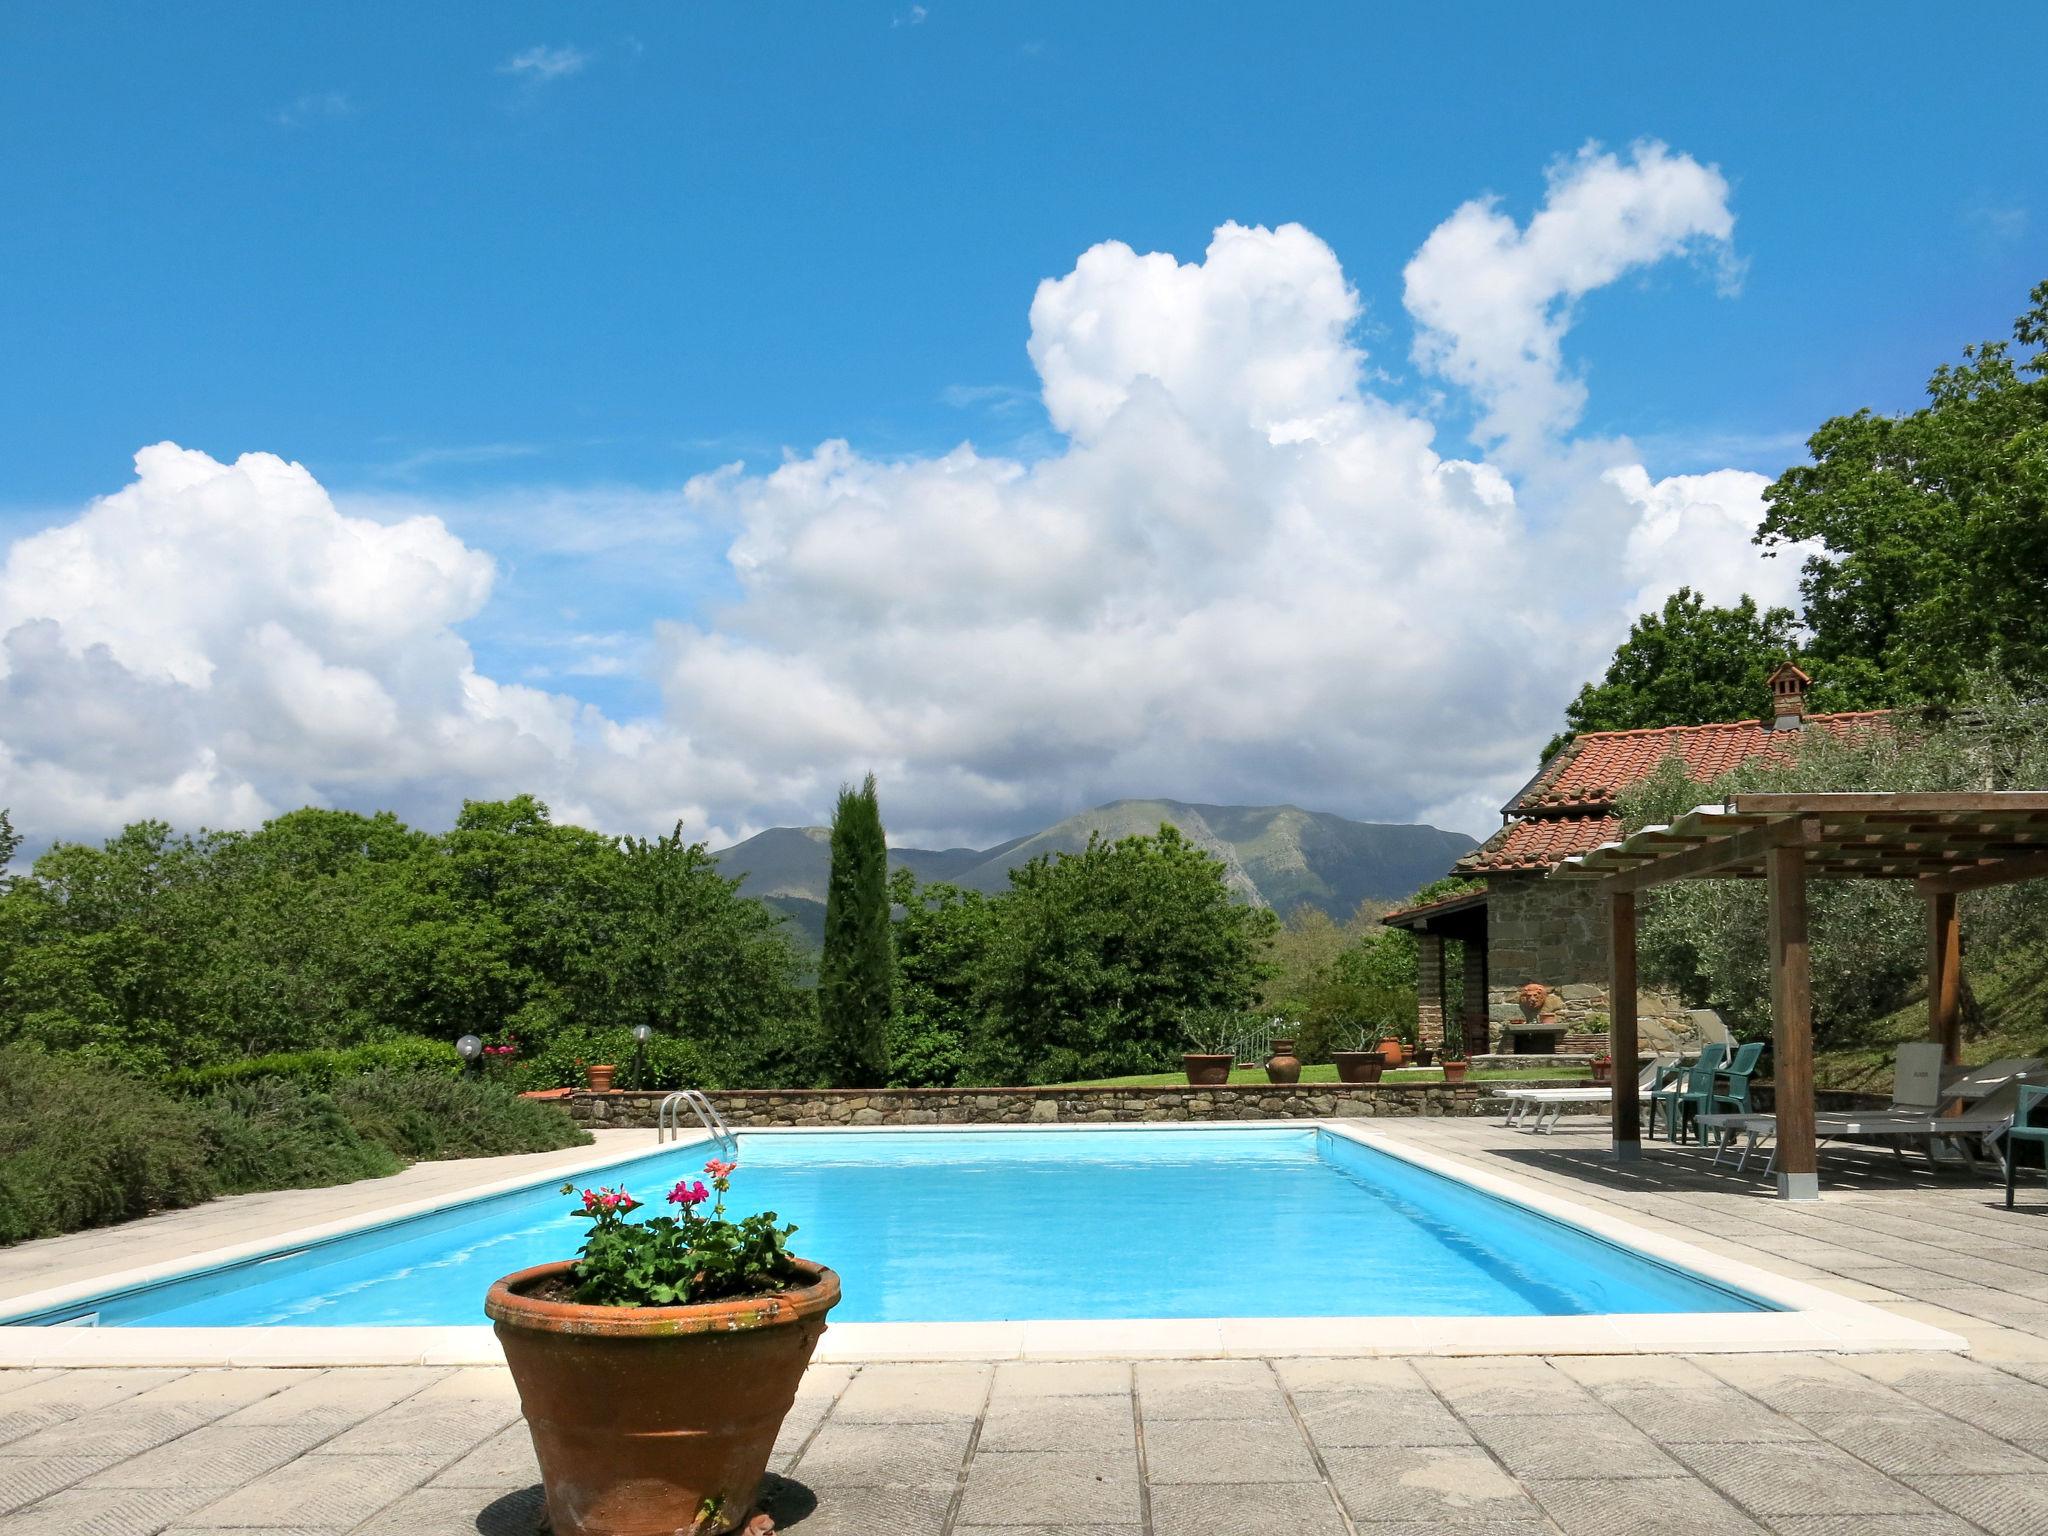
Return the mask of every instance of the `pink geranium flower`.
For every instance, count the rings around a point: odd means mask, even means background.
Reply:
[[[667,1200],[671,1203],[688,1209],[710,1198],[710,1192],[701,1181],[681,1180],[668,1193]]]

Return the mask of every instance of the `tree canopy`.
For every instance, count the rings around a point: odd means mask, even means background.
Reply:
[[[2048,678],[2048,281],[2033,288],[2030,307],[2014,324],[2014,341],[2035,351],[2021,359],[2002,341],[1964,347],[1962,362],[1937,368],[1927,386],[1928,406],[1891,418],[1863,410],[1827,421],[1808,441],[1813,463],[1788,469],[1766,492],[1768,511],[1757,538],[1767,546],[1814,540],[1822,547],[1804,563],[1802,583],[1810,655],[1859,689],[1892,704],[1954,698],[1971,668],[2038,685]]]
[[[869,774],[860,789],[844,788],[839,795],[830,835],[831,854],[818,985],[818,1008],[823,1041],[835,1085],[851,1087],[881,1086],[888,1073],[888,1030],[893,1009],[894,961],[891,938],[886,841],[874,776]]]

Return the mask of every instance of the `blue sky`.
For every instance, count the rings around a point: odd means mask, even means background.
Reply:
[[[1361,389],[1429,422],[1438,456],[1479,461],[1493,451],[1473,390],[1417,361],[1403,268],[1455,209],[1491,194],[1517,227],[1545,205],[1545,172],[1593,142],[1620,156],[1650,140],[1723,178],[1731,237],[1690,232],[1570,301],[1562,364],[1587,397],[1545,464],[1502,461],[1530,530],[1576,515],[1559,478],[1571,443],[1624,441],[1652,481],[1725,469],[1777,473],[1823,416],[1858,406],[1910,408],[1927,371],[1969,339],[2003,335],[2028,286],[2048,273],[2048,145],[2032,79],[2048,30],[2038,8],[1727,7],[1676,27],[1633,6],[1579,8],[1569,28],[1529,7],[928,5],[16,6],[0,59],[8,218],[0,229],[1,537],[62,528],[130,480],[136,450],[166,440],[226,464],[253,452],[300,463],[346,513],[384,524],[426,514],[494,568],[488,597],[447,622],[483,676],[596,706],[609,724],[734,737],[727,714],[679,691],[658,624],[797,655],[786,621],[728,613],[750,595],[727,552],[750,515],[734,500],[681,504],[689,478],[739,460],[755,475],[837,438],[872,463],[934,459],[969,439],[982,454],[1042,465],[1074,446],[1049,416],[1028,346],[1033,292],[1105,240],[1198,264],[1218,225],[1306,226],[1356,290]],[[979,836],[1116,787],[1117,743],[1080,739],[1049,769],[1022,738],[883,751],[904,720],[809,742],[726,740],[727,753],[780,758],[773,790],[620,792],[590,813],[630,821],[684,809],[729,832],[802,811],[863,757],[899,764],[936,806],[925,825]],[[1336,768],[1275,772],[1272,797],[1322,792],[1351,814],[1472,813],[1572,681],[1545,675],[1501,762],[1482,752],[1433,764],[1434,786],[1344,790]],[[323,758],[224,806],[383,794],[432,814],[465,770],[355,782]],[[1263,783],[1254,743],[1227,768],[1123,791],[1254,794]],[[148,785],[107,783],[52,798],[51,818],[106,819]],[[1405,732],[1431,729],[1408,686],[1378,701]],[[91,625],[52,611],[77,656]],[[38,617],[21,597],[0,623]]]

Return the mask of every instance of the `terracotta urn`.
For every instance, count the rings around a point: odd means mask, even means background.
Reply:
[[[1389,1068],[1399,1068],[1404,1062],[1404,1045],[1398,1038],[1390,1036],[1379,1041],[1378,1051],[1382,1058],[1385,1066]]]
[[[1292,1039],[1276,1038],[1273,1042],[1273,1053],[1264,1064],[1270,1084],[1296,1084],[1300,1080],[1302,1064],[1295,1054],[1295,1043]]]
[[[615,1065],[601,1065],[594,1064],[586,1066],[586,1074],[590,1090],[599,1093],[611,1091],[616,1071]]]
[[[1351,1084],[1368,1084],[1380,1081],[1384,1060],[1379,1052],[1340,1051],[1333,1053],[1332,1058],[1337,1070],[1340,1082]]]
[[[1593,1081],[1596,1085],[1607,1085],[1613,1082],[1613,1064],[1611,1059],[1595,1059],[1590,1064]]]
[[[1448,1084],[1459,1084],[1465,1081],[1469,1063],[1464,1060],[1447,1060],[1442,1063],[1443,1080]]]
[[[1190,1086],[1219,1086],[1228,1084],[1235,1061],[1234,1053],[1184,1053],[1182,1058],[1187,1081]]]
[[[748,1521],[779,1430],[841,1288],[837,1275],[819,1264],[795,1260],[807,1282],[787,1291],[677,1307],[585,1306],[530,1294],[569,1274],[570,1260],[509,1274],[490,1289],[485,1304],[515,1381],[542,1475],[550,1530],[557,1536],[712,1536],[736,1530]]]

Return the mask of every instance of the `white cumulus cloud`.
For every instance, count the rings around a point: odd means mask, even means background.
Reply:
[[[1553,169],[1546,204],[1523,229],[1483,202],[1453,213],[1407,268],[1422,357],[1479,401],[1498,451],[1487,461],[1445,454],[1425,410],[1379,394],[1359,337],[1361,301],[1332,248],[1304,227],[1221,225],[1199,261],[1103,242],[1036,291],[1027,342],[1059,447],[1028,461],[975,449],[883,459],[842,441],[697,477],[586,544],[614,559],[725,529],[724,593],[643,636],[565,634],[564,652],[651,667],[662,703],[645,718],[613,719],[573,697],[485,676],[462,636],[491,598],[495,566],[415,497],[350,516],[300,467],[262,453],[228,464],[166,443],[140,453],[133,483],[8,551],[0,573],[0,802],[39,835],[99,833],[136,814],[235,824],[302,802],[381,805],[442,822],[462,797],[535,789],[566,814],[618,831],[660,828],[679,816],[715,839],[824,813],[838,784],[873,768],[887,787],[893,832],[905,838],[998,838],[1120,794],[1296,804],[1480,830],[1634,614],[1683,580],[1719,599],[1786,597],[1796,561],[1764,562],[1751,546],[1763,480],[1736,470],[1655,478],[1625,442],[1571,439],[1582,395],[1563,354],[1574,301],[1643,264],[1731,238],[1726,182],[1686,157],[1646,144],[1624,159],[1590,150]]]

